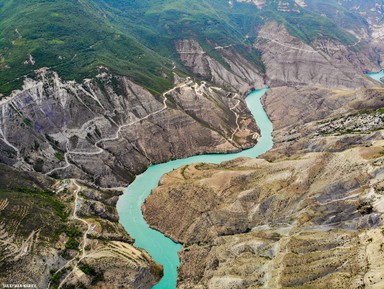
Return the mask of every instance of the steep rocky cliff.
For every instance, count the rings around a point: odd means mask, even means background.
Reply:
[[[263,77],[260,68],[256,67],[253,63],[246,59],[240,54],[236,52],[236,47],[232,45],[225,46],[217,46],[213,45],[212,49],[221,56],[224,63],[221,63],[217,60],[207,54],[195,39],[185,39],[175,42],[176,49],[182,63],[191,70],[194,74],[207,79],[212,82],[222,87],[227,87],[243,93],[248,92],[250,89],[262,87],[264,83]]]
[[[244,101],[243,97],[235,92],[212,86],[204,82],[197,83],[189,78],[182,79],[175,76],[176,83],[174,88],[160,95],[153,93],[135,84],[125,77],[114,76],[104,69],[100,70],[104,70],[94,79],[85,80],[82,84],[62,81],[56,73],[45,70],[39,71],[36,80],[27,79],[23,91],[17,91],[9,98],[2,101],[0,113],[1,133],[1,161],[24,169],[37,171],[53,176],[82,178],[102,186],[118,186],[128,184],[135,175],[143,171],[152,163],[157,163],[202,152],[211,152],[236,151],[253,145],[255,141],[252,137],[257,128]]]
[[[150,288],[160,279],[163,269],[142,250],[138,249],[119,223],[115,207],[120,191],[98,189],[89,184],[105,187],[125,186],[150,165],[195,154],[237,151],[254,145],[258,141],[253,138],[258,129],[244,101],[245,94],[254,88],[274,86],[263,102],[274,124],[275,148],[263,156],[267,160],[239,160],[216,166],[198,164],[178,169],[165,177],[144,208],[147,218],[153,226],[186,245],[181,254],[179,288],[190,288],[299,287],[335,287],[382,286],[382,236],[380,231],[382,208],[380,199],[382,192],[383,89],[361,72],[382,69],[383,47],[382,4],[370,0],[359,6],[354,1],[267,1],[263,0],[213,1],[71,1],[7,1],[0,3],[0,85],[0,162],[16,167],[18,172],[2,165],[0,176],[3,182],[16,182],[18,174],[26,177],[22,184],[0,191],[0,225],[1,281],[34,283],[43,288],[64,285],[68,288],[94,287],[99,288]],[[180,206],[186,211],[180,218]]]
[[[307,9],[325,15],[358,37],[363,42],[367,42],[370,48],[371,57],[375,57],[380,63],[384,56],[384,28],[383,18],[384,12],[384,4],[382,1],[370,0],[365,1],[353,0],[346,0],[335,3],[325,0],[319,1],[304,1]]]
[[[357,88],[363,86],[373,85],[373,81],[363,76],[361,72],[364,70],[378,69],[378,66],[373,63],[366,54],[367,50],[363,50],[359,52],[355,51],[351,48],[331,40],[321,39],[316,40],[310,45],[289,34],[285,27],[274,22],[269,22],[260,29],[255,45],[262,53],[262,60],[265,65],[268,82],[271,86],[296,85],[319,85],[324,87]]]
[[[301,288],[353,288],[375,284],[376,289],[383,285],[383,257],[381,247],[384,238],[379,225],[383,211],[381,198],[384,182],[382,171],[383,154],[383,144],[382,140],[367,148],[361,147],[339,153],[314,153],[297,156],[293,159],[273,161],[241,159],[217,165],[196,164],[181,168],[163,177],[160,185],[147,200],[144,207],[144,212],[150,224],[164,232],[175,240],[184,243],[184,250],[180,253],[181,263],[178,288],[276,288],[280,287]],[[184,212],[180,216],[180,206]]]
[[[383,123],[382,118],[382,108],[384,104],[384,89],[380,87],[354,90],[336,89],[329,89],[314,87],[301,87],[291,88],[284,87],[274,89],[263,99],[264,105],[274,125],[274,148],[264,156],[273,159],[283,156],[302,152],[331,151],[339,151],[355,145],[360,145],[368,143],[372,140],[382,138]]]

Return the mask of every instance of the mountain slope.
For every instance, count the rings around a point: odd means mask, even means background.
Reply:
[[[117,74],[131,77],[135,82],[159,93],[164,91],[171,86],[173,74],[169,72],[173,62],[180,63],[174,42],[182,39],[195,38],[209,55],[225,67],[229,67],[222,54],[213,47],[231,45],[249,62],[254,64],[262,75],[263,67],[260,53],[252,45],[252,41],[257,37],[259,28],[270,20],[283,24],[290,33],[310,45],[317,39],[329,39],[348,46],[358,41],[356,37],[334,23],[335,18],[331,15],[327,18],[319,15],[315,4],[303,8],[292,1],[287,1],[285,7],[278,1],[271,1],[261,10],[251,3],[227,2],[222,0],[208,1],[113,1],[91,0],[42,1],[36,0],[25,2],[2,0],[0,4],[0,24],[2,28],[0,35],[0,93],[9,94],[14,88],[20,88],[24,75],[33,76],[33,70],[43,67],[49,67],[57,72],[65,79],[79,80],[97,75],[96,67],[101,66],[107,67]],[[362,18],[348,11],[348,19]],[[357,30],[347,24],[348,29]],[[186,72],[181,64],[179,68]]]
[[[272,89],[264,103],[275,127],[275,149],[265,156],[270,162],[250,162],[244,173],[245,177],[231,179],[231,198],[217,198],[215,188],[203,197],[207,215],[192,216],[191,207],[185,206],[192,217],[187,220],[175,217],[178,222],[183,222],[188,234],[179,236],[174,221],[165,231],[176,239],[193,245],[181,253],[180,286],[205,285],[222,289],[228,284],[232,286],[258,285],[267,279],[271,288],[278,284],[297,286],[342,280],[344,285],[361,284],[345,277],[364,273],[366,278],[381,266],[380,260],[368,271],[365,263],[358,262],[356,253],[374,259],[372,251],[363,252],[362,246],[377,248],[382,240],[376,217],[380,212],[370,212],[371,199],[354,197],[351,205],[349,191],[341,191],[340,207],[329,206],[320,211],[297,201],[296,180],[281,178],[281,164],[287,166],[288,173],[310,180],[299,188],[310,194],[309,202],[316,201],[318,191],[311,188],[311,180],[339,189],[338,174],[332,180],[316,174],[319,163],[330,165],[321,172],[332,173],[332,159],[345,170],[339,171],[353,179],[359,178],[360,169],[377,173],[372,167],[381,162],[381,143],[365,148],[372,141],[382,138],[382,88],[362,72],[382,69],[381,59],[384,55],[381,1],[368,0],[358,7],[355,0],[336,1],[316,0],[189,0],[62,0],[34,0],[28,1],[0,0],[0,162],[19,168],[11,175],[36,176],[50,183],[35,192],[36,200],[18,188],[0,192],[1,208],[8,202],[12,205],[0,212],[0,220],[18,219],[24,232],[16,231],[15,255],[29,244],[21,263],[13,254],[6,261],[7,271],[0,277],[8,279],[16,275],[31,279],[35,269],[44,272],[35,283],[57,285],[61,282],[70,288],[106,286],[118,287],[149,288],[160,279],[162,270],[145,252],[132,246],[132,240],[119,224],[115,206],[120,191],[94,188],[125,186],[150,165],[201,153],[225,153],[251,147],[258,141],[259,130],[243,99],[250,90],[271,85]],[[167,217],[179,214],[178,201],[160,198],[158,202],[151,202],[147,211],[148,219],[161,229],[168,224]],[[39,250],[35,225],[48,222],[48,228],[59,228],[59,237],[47,245],[53,251],[52,264],[45,266]],[[53,218],[39,218],[30,226],[24,217],[25,209],[17,217],[8,209],[17,207],[21,197],[28,212],[41,198],[46,206],[37,212]],[[242,188],[260,186],[253,177],[269,173],[272,196],[244,192]],[[297,264],[297,252],[302,253],[308,263],[319,261],[314,271],[301,268],[312,280],[279,264]],[[238,174],[243,163],[240,159],[231,165],[191,167],[216,177],[217,170]],[[329,234],[310,226],[308,218],[320,226],[329,226],[325,219],[341,208],[347,212],[336,215],[342,219]],[[272,231],[263,227],[256,232],[248,232],[253,225],[279,225],[281,220],[293,228],[293,236],[286,235],[286,227]],[[357,221],[374,242],[342,229]],[[364,173],[358,181],[344,182],[340,187],[358,186],[363,190],[363,182],[376,181],[374,176]],[[194,189],[201,185],[198,174],[186,181],[194,187],[186,192],[194,200]],[[262,206],[259,220],[245,217],[243,204],[254,213]],[[61,220],[52,204],[64,205],[69,218]],[[348,159],[351,155],[347,149],[353,149],[361,162],[355,166]],[[304,224],[311,234],[296,231],[296,223]],[[313,246],[304,246],[314,235],[320,241]],[[1,167],[0,178],[9,176],[7,167]],[[186,184],[182,182],[169,185],[169,190],[176,189]],[[195,228],[187,222],[199,220],[204,224]],[[248,262],[267,265],[262,268],[250,267]],[[299,202],[302,215],[292,213]],[[206,218],[211,213],[216,217],[217,224]],[[77,230],[62,230],[61,226],[75,226]],[[197,257],[205,262],[190,266]],[[327,190],[319,194],[329,201]],[[281,198],[294,205],[284,207]],[[337,261],[327,251],[337,252]],[[272,214],[277,207],[282,217]],[[48,237],[44,227],[40,236]],[[229,271],[237,278],[225,277]],[[256,250],[255,242],[261,245],[261,251]],[[219,234],[233,234],[226,239]],[[47,195],[46,188],[56,193]],[[307,164],[312,170],[303,172]]]
[[[118,196],[121,192],[114,190],[101,190],[72,181],[57,181],[37,173],[21,172],[0,163],[0,281],[4,284],[33,284],[40,288],[57,288],[68,274],[78,276],[67,281],[66,286],[75,286],[76,288],[98,284],[100,286],[125,286],[131,288],[150,288],[158,281],[162,274],[162,268],[157,264],[142,250],[132,247],[133,241],[126,233],[118,221],[115,205]],[[83,258],[86,254],[90,258]]]
[[[165,175],[143,205],[143,212],[149,225],[184,245],[180,254],[181,264],[179,269],[178,288],[372,288],[382,288],[384,261],[381,246],[384,239],[382,231],[384,176],[383,172],[384,154],[384,87],[363,90],[343,90],[305,86],[273,88],[264,98],[264,105],[271,118],[274,128],[274,148],[257,159],[242,158],[222,163],[218,165],[201,163],[184,166]]]
[[[127,33],[121,33],[117,28],[112,26],[101,11],[80,1],[35,1],[26,2],[12,1],[3,1],[0,10],[1,27],[0,44],[1,66],[0,75],[2,92],[6,93],[20,85],[23,79],[16,79],[26,74],[33,75],[33,70],[43,67],[50,67],[59,73],[63,78],[81,80],[96,75],[96,69],[99,65],[108,67],[117,73],[131,76],[135,81],[159,91],[163,90],[171,85],[172,81],[169,72],[170,63],[161,58],[158,54],[142,45],[133,37]],[[168,75],[169,79],[162,77],[161,74]]]

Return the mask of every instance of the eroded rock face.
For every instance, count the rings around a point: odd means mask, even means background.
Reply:
[[[165,175],[144,204],[143,211],[149,224],[185,246],[181,254],[178,288],[276,288],[280,287],[351,288],[362,286],[382,286],[384,262],[380,246],[384,239],[380,228],[384,211],[381,198],[384,186],[383,157],[384,117],[381,109],[384,99],[382,87],[354,90],[322,88],[305,86],[273,88],[263,99],[264,106],[273,123],[275,147],[258,160],[239,159],[217,165],[197,164],[186,166]]]
[[[191,38],[177,41],[175,45],[181,61],[185,66],[191,69],[194,74],[205,78],[219,86],[244,93],[254,88],[260,88],[264,86],[263,76],[261,74],[258,68],[247,60],[240,54],[233,50],[231,45],[225,47],[212,45],[215,50],[220,54],[227,65],[227,67],[207,54],[196,40]]]
[[[353,146],[366,145],[375,140],[383,139],[383,114],[381,109],[384,105],[384,89],[380,87],[356,90],[336,89],[330,89],[314,87],[299,87],[293,88],[283,87],[272,89],[263,100],[264,106],[274,126],[274,148],[263,156],[271,160],[284,156],[290,156],[297,153],[325,151],[340,151]]]
[[[261,9],[266,5],[267,1],[268,0],[235,0],[238,2],[252,3],[256,5],[259,9]]]
[[[295,125],[299,126],[306,123],[317,120],[322,120],[332,116],[355,112],[366,109],[376,109],[384,106],[384,89],[380,87],[369,89],[360,89],[356,90],[346,89],[330,89],[321,87],[303,86],[298,87],[281,87],[275,88],[267,92],[267,94],[263,99],[264,106],[273,124],[275,131]]]
[[[66,282],[67,286],[74,286],[78,287],[81,284],[87,288],[101,288],[105,287],[116,288],[143,288],[147,289],[151,288],[159,281],[162,276],[162,267],[153,262],[150,256],[141,250],[139,250],[133,246],[122,242],[112,241],[107,246],[100,248],[89,254],[87,258],[83,260],[79,266]],[[81,270],[86,268],[91,268],[96,274],[90,274]],[[101,280],[97,282],[94,282],[98,272]]]
[[[159,186],[147,200],[143,208],[146,219],[151,226],[165,233],[176,241],[184,243],[184,250],[180,253],[181,263],[178,288],[189,288],[198,286],[202,288],[289,287],[302,288],[310,286],[323,289],[327,286],[349,288],[366,285],[381,284],[384,275],[375,271],[384,266],[382,255],[373,262],[366,262],[372,257],[382,253],[378,248],[384,239],[379,227],[383,210],[380,198],[384,183],[382,171],[383,156],[379,153],[384,143],[380,141],[368,148],[362,147],[337,153],[317,153],[305,154],[289,160],[280,159],[270,163],[264,160],[239,159],[218,165],[198,164],[183,167],[164,176]],[[372,275],[372,282],[367,280]]]
[[[62,81],[55,73],[44,70],[38,74],[38,80],[28,80],[25,84],[23,91],[15,92],[10,99],[2,101],[0,113],[1,133],[1,161],[19,167],[61,177],[75,177],[85,179],[102,186],[116,186],[128,184],[135,175],[144,170],[152,163],[158,163],[203,152],[214,152],[235,151],[252,146],[255,142],[252,137],[257,128],[243,98],[236,93],[213,87],[203,82],[199,84],[188,79],[178,79],[175,87],[160,96],[154,96],[148,91],[132,82],[128,78],[113,76],[107,71],[102,72],[94,80],[85,80],[82,84]],[[236,121],[237,116],[241,111],[241,117]]]
[[[260,31],[254,46],[262,52],[262,59],[266,68],[266,74],[269,80],[271,86],[296,85],[320,85],[324,87],[343,88],[357,88],[363,86],[369,86],[373,85],[373,81],[362,75],[361,70],[373,68],[371,61],[368,56],[361,53],[355,53],[343,45],[327,40],[318,40],[311,45],[307,45],[298,39],[290,35],[284,27],[274,22],[268,22]]]

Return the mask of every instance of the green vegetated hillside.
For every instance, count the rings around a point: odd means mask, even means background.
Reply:
[[[33,75],[34,70],[41,67],[49,67],[57,71],[62,78],[79,80],[95,75],[97,66],[106,66],[117,74],[128,75],[136,82],[156,92],[163,91],[172,85],[172,62],[178,62],[178,56],[174,49],[174,40],[190,37],[196,38],[211,56],[222,62],[220,56],[211,45],[234,45],[248,60],[256,63],[262,69],[259,53],[251,47],[252,40],[256,37],[258,28],[266,21],[275,20],[286,25],[290,32],[308,43],[319,37],[327,37],[349,44],[354,42],[355,38],[343,29],[336,27],[334,22],[325,17],[300,7],[300,12],[283,12],[277,10],[278,1],[270,1],[267,7],[259,10],[254,4],[234,2],[232,6],[225,0],[190,0],[145,0],[139,1],[107,0],[34,0],[28,1],[0,0],[0,93],[7,95],[14,89],[19,88],[25,75]]]
[[[122,33],[119,29],[109,23],[102,11],[95,9],[86,2],[70,0],[62,1],[57,0],[51,1],[32,0],[27,2],[21,1],[1,1],[0,24],[2,28],[0,39],[1,69],[0,74],[1,92],[8,93],[20,83],[21,79],[15,83],[15,79],[31,72],[38,67],[51,67],[67,79],[80,79],[94,74],[96,67],[102,65],[108,67],[117,73],[129,75],[138,83],[144,83],[156,90],[162,90],[170,85],[170,81],[160,76],[162,72],[169,74],[167,61],[141,44],[138,40],[126,33]],[[30,54],[34,57],[35,65],[22,63],[28,59]]]
[[[353,13],[347,8],[342,6],[339,1],[335,0],[314,0],[309,2],[307,8],[315,12],[321,13],[332,19],[340,25],[349,29],[355,30],[360,28],[366,24],[366,20],[361,16],[357,14]]]

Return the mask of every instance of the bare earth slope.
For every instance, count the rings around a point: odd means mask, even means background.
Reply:
[[[355,288],[365,285],[383,286],[383,257],[381,247],[384,238],[380,228],[382,214],[384,209],[381,198],[384,187],[383,163],[384,142],[376,141],[369,147],[360,147],[337,153],[314,153],[304,154],[291,159],[281,159],[270,163],[261,159],[256,160],[240,159],[217,166],[200,164],[180,168],[163,177],[159,186],[147,200],[143,209],[149,223],[175,240],[184,243],[185,247],[180,255],[182,263],[180,270],[179,288],[190,288],[199,285],[203,288],[274,288],[281,287],[308,288]]]
[[[94,61],[80,52],[63,56],[34,50],[35,35],[22,35],[30,27],[14,27],[4,18],[10,34],[2,39],[10,46],[0,56],[0,68],[10,79],[12,68],[29,73],[0,84],[6,87],[12,82],[24,82],[23,88],[0,100],[0,162],[21,170],[15,171],[5,166],[0,166],[0,282],[33,283],[39,287],[94,288],[151,288],[162,275],[162,268],[144,251],[133,246],[133,241],[119,223],[115,206],[121,190],[97,188],[123,186],[152,164],[201,153],[226,153],[254,146],[258,129],[243,99],[250,90],[270,85],[274,88],[264,100],[265,107],[273,122],[275,148],[263,156],[266,160],[238,160],[217,166],[199,164],[181,168],[165,176],[143,208],[150,224],[186,246],[181,254],[179,288],[256,288],[295,287],[299,288],[382,287],[383,267],[381,222],[383,183],[383,88],[361,73],[366,70],[380,70],[383,43],[382,6],[371,2],[355,9],[361,15],[366,12],[367,26],[351,31],[356,37],[356,43],[348,44],[340,38],[329,38],[320,33],[309,42],[278,23],[274,13],[266,17],[238,13],[235,0],[227,3],[234,13],[227,15],[236,23],[236,37],[223,37],[221,23],[199,14],[175,13],[171,6],[158,18],[166,22],[149,21],[173,33],[168,24],[176,23],[172,41],[161,42],[162,34],[143,30],[151,42],[149,54],[140,53],[142,47],[120,43],[118,29],[101,41],[88,43],[89,39],[80,35],[87,53],[106,51],[101,62],[92,63],[95,69],[88,80],[68,81],[68,75],[55,73],[61,65],[47,64],[52,70],[42,67],[41,58],[51,57],[54,63],[68,62],[82,68],[82,61]],[[287,21],[304,7],[310,7],[306,1],[273,1],[248,1],[262,10],[276,4],[276,12]],[[76,48],[73,32],[66,41],[41,35],[37,40],[45,49],[64,44]],[[116,25],[104,4],[91,18],[111,21],[105,26]],[[7,61],[24,44],[27,57],[8,66]],[[165,43],[172,57],[164,59],[151,53],[164,48]],[[141,28],[134,20],[117,25],[122,29]],[[202,5],[204,15],[215,2],[195,1]],[[129,76],[116,75],[115,61]],[[350,1],[341,1],[351,12],[355,5]],[[173,82],[174,86],[167,91],[156,92]],[[196,29],[190,30],[195,20],[202,21]],[[207,35],[199,32],[200,27],[207,28]],[[131,9],[121,9],[130,18]],[[112,64],[108,69],[95,63]],[[140,3],[126,1],[131,8]],[[80,1],[83,6],[96,1]],[[149,17],[155,12],[144,8]],[[340,18],[335,23],[342,25],[346,22]],[[50,23],[47,30],[56,34]]]
[[[203,152],[213,152],[236,151],[253,145],[255,141],[252,137],[257,128],[242,96],[234,92],[211,86],[204,82],[198,83],[188,78],[182,79],[175,76],[176,83],[174,88],[158,96],[135,84],[125,77],[116,77],[105,71],[101,72],[97,78],[86,80],[81,84],[73,82],[63,82],[55,73],[45,70],[40,70],[37,80],[26,80],[23,91],[16,92],[9,98],[0,102],[0,158],[2,162],[28,170],[33,170],[54,176],[67,177],[77,177],[105,187],[125,185],[130,182],[135,175],[143,171],[152,163],[158,163]]]
[[[381,230],[383,209],[382,194],[384,187],[384,141],[384,121],[383,110],[384,92],[381,87],[356,90],[331,89],[305,86],[296,88],[286,87],[272,89],[263,100],[274,126],[275,147],[264,155],[264,159],[240,159],[218,165],[198,164],[183,167],[164,176],[142,208],[149,224],[185,246],[180,255],[181,261],[178,288],[362,288],[381,288],[383,284],[383,259],[381,245],[384,240]]]
[[[261,29],[255,42],[254,46],[262,52],[262,60],[265,65],[267,78],[271,86],[294,85],[320,85],[324,87],[350,88],[355,88],[372,85],[373,81],[360,73],[366,69],[378,69],[370,60],[368,50],[362,49],[358,52],[354,51],[351,47],[347,47],[339,43],[329,40],[317,40],[310,44],[306,44],[299,39],[290,35],[283,25],[279,25],[275,22],[268,22]]]

